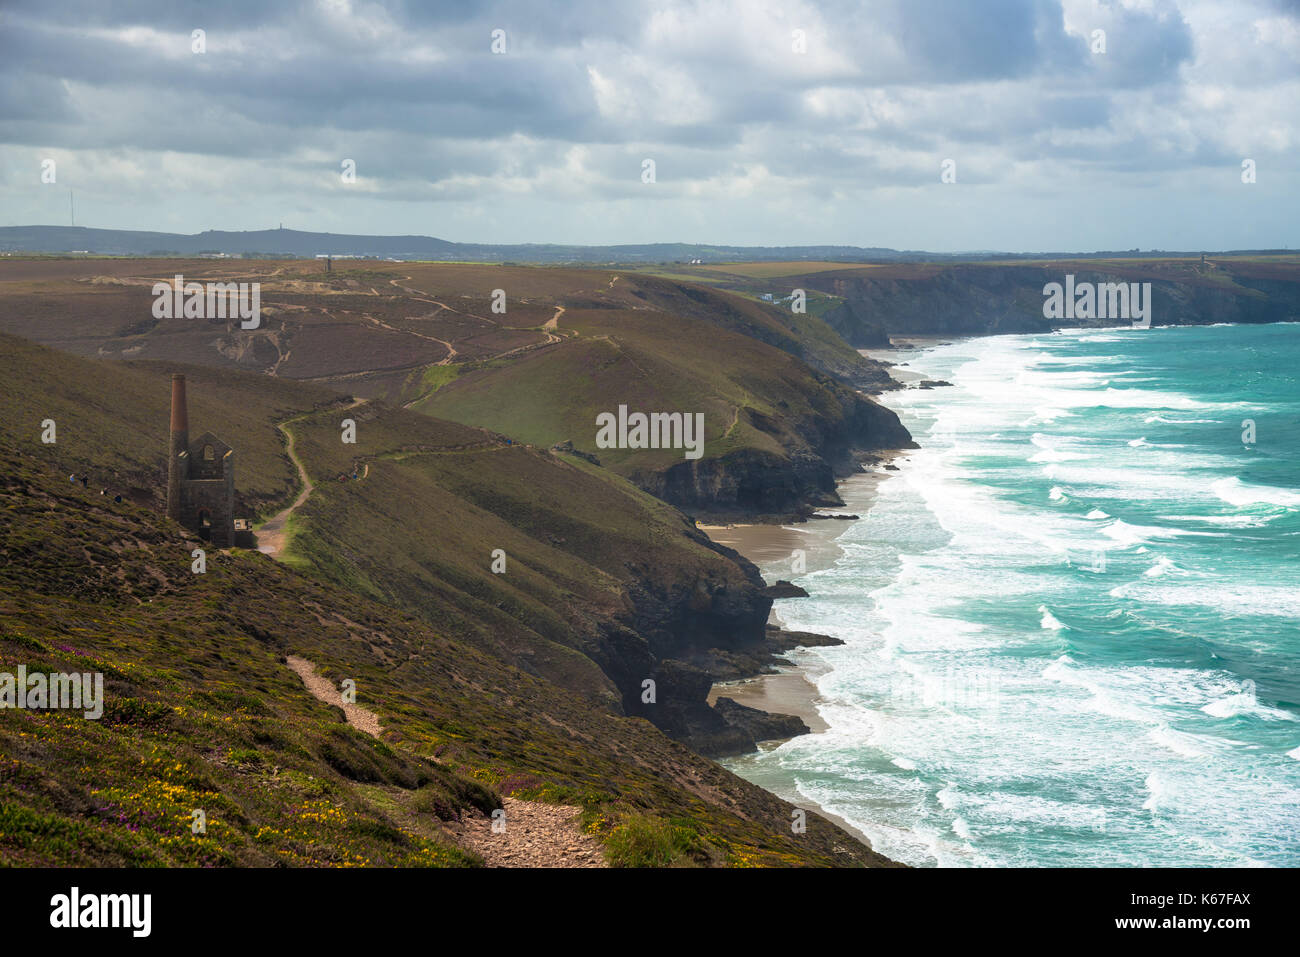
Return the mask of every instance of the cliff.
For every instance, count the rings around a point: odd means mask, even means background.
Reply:
[[[841,389],[836,406],[826,414],[799,420],[790,428],[802,441],[791,450],[774,451],[748,447],[703,460],[679,462],[661,471],[635,471],[630,477],[638,486],[692,513],[723,520],[738,518],[781,520],[794,515],[805,517],[818,507],[844,505],[836,490],[836,481],[859,468],[859,453],[917,447],[894,413],[865,397]],[[758,432],[773,432],[773,424],[750,409],[745,417]]]
[[[334,413],[309,413],[294,424],[295,448],[311,474],[352,473],[351,461],[364,463],[365,480],[321,485],[297,515],[296,556],[332,580],[441,624],[516,667],[591,698],[614,712],[643,718],[705,754],[751,750],[756,743],[743,726],[733,727],[706,703],[715,675],[696,664],[711,654],[761,661],[773,640],[765,630],[772,600],[757,569],[736,552],[713,543],[682,513],[582,457],[508,445],[497,436],[375,403],[353,410],[359,428],[356,448],[339,445]],[[491,572],[491,549],[499,547],[507,559],[504,574]]]
[[[1117,325],[1113,320],[1057,322],[1043,317],[1044,286],[1073,273],[1077,282],[1151,282],[1153,325],[1275,322],[1300,320],[1300,265],[1287,261],[1227,259],[1161,261],[1157,260],[1063,261],[1030,265],[1010,264],[916,265],[840,270],[810,274],[799,279],[809,286],[844,300],[824,315],[827,323],[858,349],[885,346],[889,336],[914,335],[959,336],[1047,331],[1061,325]]]

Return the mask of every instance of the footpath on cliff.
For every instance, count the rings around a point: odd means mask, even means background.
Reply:
[[[444,830],[465,848],[481,856],[488,867],[508,867],[531,868],[608,867],[599,842],[581,829],[579,821],[580,808],[571,806],[547,804],[503,797],[504,817],[498,823],[486,818],[471,818],[445,825]],[[313,662],[290,655],[285,662],[302,679],[307,690],[322,702],[341,708],[348,724],[379,739],[383,728],[376,713],[354,703],[346,702],[330,681],[318,673]],[[307,499],[313,488],[304,466],[294,453],[292,434],[282,427],[288,439],[288,454],[299,472],[304,488],[292,505],[263,526],[262,531],[270,533],[259,549],[278,561],[282,557],[288,516]]]

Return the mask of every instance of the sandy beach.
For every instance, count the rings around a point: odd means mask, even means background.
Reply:
[[[793,714],[799,716],[814,733],[826,730],[828,726],[817,711],[818,689],[806,668],[793,665],[777,673],[738,681],[715,684],[709,695],[708,702],[713,705],[719,697],[727,697],[747,706],[778,714]]]
[[[803,523],[783,525],[751,525],[699,526],[715,542],[733,548],[760,567],[769,584],[777,580],[830,567],[843,553],[835,542],[852,523],[835,519],[812,519]],[[773,674],[715,684],[708,697],[711,704],[720,696],[731,698],[741,704],[773,713],[798,715],[814,733],[827,728],[817,708],[820,700],[816,683],[821,673],[811,662],[800,662]],[[841,481],[837,489],[845,505],[839,508],[820,510],[825,514],[865,515],[874,501],[878,484],[891,474],[882,464],[867,472],[857,473]],[[793,552],[804,550],[805,572],[797,573],[791,571]],[[774,603],[770,623],[781,626],[780,611],[784,603],[805,599],[780,599]]]

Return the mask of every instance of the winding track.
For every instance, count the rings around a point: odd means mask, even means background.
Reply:
[[[526,801],[505,797],[505,831],[496,834],[488,818],[468,819],[446,829],[460,844],[483,857],[487,867],[608,868],[599,842],[581,829],[578,807]],[[285,663],[302,679],[307,690],[322,702],[341,707],[347,723],[380,740],[383,728],[377,713],[356,704],[343,702],[333,683],[319,674],[311,661],[295,656],[288,656]],[[277,424],[286,437],[286,453],[298,471],[303,488],[292,504],[258,528],[259,550],[280,561],[287,541],[287,527],[290,515],[308,499],[314,487],[304,466],[294,449],[294,437],[288,426],[314,413],[308,413]],[[354,408],[369,400],[356,398],[346,409]],[[363,478],[369,476],[369,462],[364,465]]]
[[[306,413],[277,424],[277,428],[286,436],[286,453],[298,472],[302,488],[292,504],[275,515],[255,530],[259,551],[280,561],[288,539],[288,523],[292,513],[307,500],[314,488],[306,469],[294,450],[294,437],[288,426],[315,413]],[[354,399],[343,411],[350,410],[368,401],[367,399]]]

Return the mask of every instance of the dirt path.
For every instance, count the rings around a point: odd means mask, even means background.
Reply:
[[[430,298],[419,290],[405,285],[397,279],[392,279],[390,283],[407,294],[409,298],[439,306],[443,310],[459,315],[481,320],[495,326],[500,326],[498,321],[476,314],[461,311],[449,306],[443,302]],[[412,276],[404,276],[405,281],[413,280]]]
[[[357,705],[344,702],[340,691],[327,679],[317,673],[313,663],[305,659],[294,656],[287,656],[286,661],[289,667],[301,677],[308,690],[322,702],[338,706],[342,709],[349,724],[370,735],[378,737],[383,729],[376,713]]]
[[[306,416],[298,416],[277,425],[278,429],[286,436],[286,453],[298,472],[302,488],[292,504],[275,515],[255,530],[259,551],[279,560],[287,541],[287,524],[292,513],[304,503],[310,495],[314,487],[303,464],[296,454],[294,448],[294,437],[288,426]],[[350,410],[369,400],[363,399],[356,399],[343,410]]]
[[[723,438],[729,437],[738,423],[740,407],[736,406],[733,413],[733,417],[732,421],[724,433]]]
[[[505,797],[505,832],[494,834],[490,818],[469,819],[446,827],[448,832],[466,847],[482,856],[489,867],[608,867],[599,844],[594,837],[582,831],[577,819],[580,810],[575,807],[524,801]],[[370,735],[380,737],[382,726],[376,713],[358,705],[344,702],[339,690],[327,679],[317,673],[313,663],[300,657],[287,656],[286,663],[303,681],[308,691],[321,701],[341,708],[349,724]],[[294,437],[288,426],[306,416],[299,416],[277,425],[287,439],[286,452],[298,471],[303,488],[292,504],[257,529],[259,550],[278,559],[286,543],[288,521],[291,514],[306,501],[314,488],[303,464],[294,451]],[[354,408],[368,400],[356,399],[347,409]],[[367,461],[362,477],[368,477],[369,465]]]
[[[556,306],[555,314],[547,322],[543,324],[542,329],[547,337],[546,344],[547,345],[562,341],[564,337],[557,335],[559,318],[565,311],[565,307],[561,306]],[[511,350],[515,352],[522,350]],[[531,346],[524,348],[534,348]]]
[[[433,365],[447,365],[459,354],[452,342],[411,330],[405,330],[399,329],[385,322],[370,314],[365,313],[364,318],[386,330],[401,335],[411,335],[440,344],[447,349],[447,355],[442,359],[438,361]]]
[[[276,427],[287,437],[286,453],[297,470],[302,487],[301,491],[292,504],[275,515],[255,530],[259,551],[279,560],[287,540],[287,525],[291,514],[307,500],[314,487],[301,461],[294,452],[294,438],[288,427],[296,418],[279,424]]]
[[[444,826],[447,833],[466,848],[482,856],[489,867],[586,868],[607,867],[599,842],[581,829],[578,819],[580,808],[526,801],[504,797],[504,830],[496,834],[491,818],[469,818]],[[302,680],[308,691],[322,702],[341,707],[348,724],[378,739],[383,727],[376,713],[358,705],[344,702],[340,690],[318,672],[311,661],[295,656],[286,656],[286,663]]]
[[[291,349],[281,352],[272,368],[266,373],[272,377],[276,376],[281,365],[289,359],[291,355]],[[278,350],[280,346],[278,340],[273,340]]]
[[[447,828],[466,847],[482,856],[490,867],[583,868],[608,867],[598,841],[581,830],[577,818],[580,812],[576,807],[529,802],[506,797],[504,801],[504,831],[493,834],[491,821],[485,818],[462,821]]]
[[[427,297],[419,290],[403,285],[402,280],[409,281],[414,278],[410,276],[406,276],[401,278],[403,280],[395,279],[388,280],[390,284],[406,293],[411,298],[441,306],[445,309],[449,307]]]

